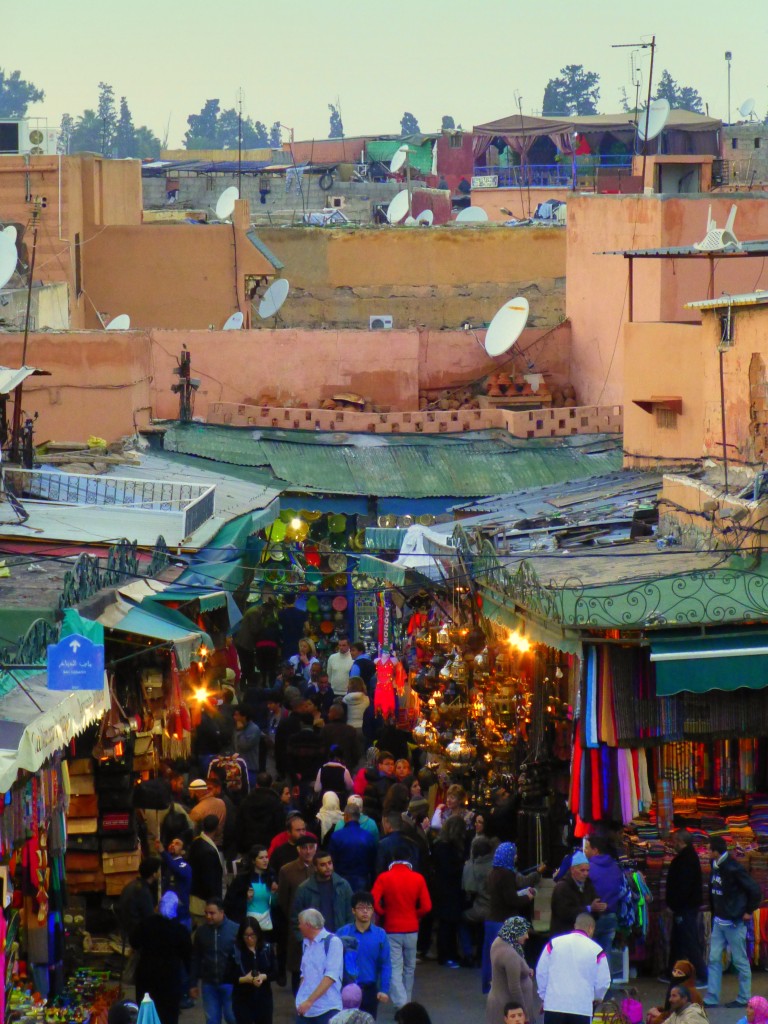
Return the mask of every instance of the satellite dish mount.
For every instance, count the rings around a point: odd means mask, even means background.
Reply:
[[[392,158],[390,165],[390,173],[400,173],[404,168],[406,180],[406,187],[408,195],[408,216],[412,216],[412,195],[411,168],[409,154],[409,147],[407,143],[400,146]]]

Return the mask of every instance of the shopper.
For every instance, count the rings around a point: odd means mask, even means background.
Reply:
[[[736,999],[725,1005],[731,1008],[746,1007],[751,995],[751,970],[746,950],[747,922],[762,900],[762,892],[760,886],[750,878],[744,867],[729,854],[724,836],[713,836],[710,840],[710,850],[712,857],[712,866],[710,879],[710,894],[712,909],[712,921],[708,973],[708,994],[704,1002],[707,1007],[719,1005],[721,989],[723,953],[727,947],[740,980]]]
[[[330,1018],[342,1008],[341,994],[344,959],[343,945],[340,939],[326,930],[323,915],[316,909],[310,908],[300,912],[298,926],[302,939],[301,980],[296,996],[297,1024],[328,1024]]]
[[[162,863],[162,888],[164,892],[173,891],[177,895],[179,903],[177,917],[182,924],[191,929],[190,901],[192,878],[192,872],[190,866],[184,857],[184,845],[181,839],[175,838],[169,842],[167,850],[162,850],[160,854]]]
[[[336,697],[342,697],[347,693],[350,674],[353,662],[348,637],[339,635],[337,651],[330,655],[327,662],[327,669],[332,691]]]
[[[274,949],[254,917],[246,917],[239,927],[228,967],[227,981],[232,985],[232,1007],[236,1024],[272,1024],[273,1012],[273,998],[271,984],[276,975],[276,961]]]
[[[189,816],[199,831],[205,817],[209,815],[216,815],[218,823],[214,838],[217,846],[222,845],[226,821],[227,809],[223,800],[219,797],[214,795],[208,782],[204,779],[195,779],[190,783],[188,788],[190,796],[194,802]]]
[[[292,988],[295,993],[298,988],[301,957],[301,942],[299,933],[290,926],[296,892],[314,873],[314,857],[318,848],[315,838],[305,834],[298,841],[297,848],[298,854],[297,858],[284,865],[278,876],[278,902],[276,920],[278,938],[279,984],[285,984],[284,978],[286,970],[290,970],[292,974]]]
[[[352,891],[348,883],[335,872],[331,854],[319,848],[314,857],[314,874],[298,887],[291,912],[291,924],[294,929],[298,931],[298,918],[303,910],[313,908],[322,912],[327,930],[335,932],[343,925],[352,922],[353,918],[351,905]]]
[[[680,960],[689,960],[697,971],[695,977],[703,984],[707,977],[702,945],[699,938],[698,917],[703,898],[702,873],[699,859],[693,845],[691,834],[682,828],[673,832],[672,843],[675,854],[668,870],[666,889],[666,903],[673,916],[670,944],[670,964]]]
[[[236,814],[235,839],[238,852],[245,853],[257,845],[268,847],[272,840],[285,826],[285,813],[280,797],[272,788],[273,784],[272,776],[267,772],[259,772],[256,777],[254,787],[240,803]]]
[[[145,994],[149,994],[155,1004],[161,1024],[177,1024],[184,993],[184,980],[189,969],[192,946],[188,928],[181,924],[177,918],[179,903],[176,893],[168,892],[161,898],[158,913],[150,916],[131,936],[131,944],[138,953],[135,980],[137,1002],[141,1002]]]
[[[262,845],[254,845],[244,863],[243,870],[236,876],[228,887],[224,902],[225,912],[228,918],[239,924],[247,917],[255,919],[259,926],[263,939],[271,939],[274,926],[271,911],[277,900],[277,880],[270,869],[267,848]]]
[[[533,974],[525,960],[523,945],[529,936],[530,922],[521,917],[512,917],[503,923],[491,947],[491,987],[486,1004],[486,1024],[500,1024],[507,1004],[513,1001],[524,1007],[526,1020],[532,1023],[538,1015],[538,1011],[532,978]]]
[[[532,887],[520,888],[516,869],[517,848],[513,842],[501,842],[495,851],[493,857],[493,865],[488,877],[489,911],[484,926],[481,985],[483,993],[487,994],[490,990],[491,978],[490,951],[491,945],[504,921],[511,917],[519,916],[531,919],[535,891]]]
[[[356,952],[357,974],[356,981],[361,990],[360,1008],[376,1019],[379,1005],[388,1003],[392,975],[390,947],[386,932],[380,927],[373,924],[374,910],[374,899],[372,893],[365,891],[357,891],[352,898],[353,923],[343,926],[337,930],[338,937],[354,939],[357,945]]]
[[[155,898],[153,892],[160,878],[161,862],[158,857],[150,857],[142,860],[139,866],[139,875],[122,889],[118,902],[117,914],[123,935],[129,944],[132,936],[141,925],[151,917],[155,911]]]
[[[336,870],[347,881],[354,892],[369,889],[372,879],[377,847],[377,841],[371,833],[363,828],[360,822],[361,814],[359,805],[350,801],[344,811],[344,828],[334,828],[328,840],[327,847],[332,856]]]
[[[343,814],[341,810],[339,798],[336,792],[331,789],[323,793],[321,804],[313,824],[313,831],[319,837],[321,845],[326,845],[336,825],[343,820]]]
[[[617,914],[619,901],[624,883],[623,873],[614,854],[611,842],[607,837],[595,833],[585,839],[583,851],[589,862],[589,876],[595,888],[598,897],[606,906],[596,919],[594,939],[606,953],[610,957],[618,922]]]
[[[194,925],[203,924],[206,900],[217,897],[221,898],[223,891],[224,867],[223,858],[214,841],[214,836],[218,827],[218,820],[215,814],[205,816],[202,822],[202,831],[190,844],[188,860],[191,871],[190,910]]]
[[[397,1010],[411,1000],[415,970],[417,939],[420,919],[433,908],[424,877],[413,869],[410,863],[405,861],[394,861],[389,868],[377,877],[372,890],[375,910],[388,937],[392,964],[391,999]]]
[[[195,931],[193,943],[190,996],[196,1000],[200,993],[199,981],[201,982],[203,1006],[207,1024],[221,1024],[222,1016],[226,1024],[236,1024],[232,1008],[232,984],[225,979],[229,976],[229,961],[233,951],[239,926],[225,917],[222,899],[210,899],[205,906],[205,922]]]
[[[580,914],[576,919],[574,932],[549,940],[542,952],[536,968],[536,981],[544,1012],[544,1024],[591,1024],[594,1003],[601,1000],[610,986],[611,978],[607,955],[592,938],[595,928],[594,918],[587,914]]]
[[[688,990],[692,1002],[703,1005],[703,999],[697,988],[694,967],[688,960],[680,960],[673,965],[671,980],[663,1006],[652,1007],[648,1012],[646,1019],[647,1024],[663,1024],[671,1014],[672,1010],[669,997],[672,987],[678,985],[684,985]]]
[[[363,994],[359,985],[355,983],[349,983],[342,988],[341,996],[343,1008],[331,1018],[330,1024],[373,1024],[374,1018],[371,1014],[361,1009],[362,998]]]
[[[576,851],[571,859],[571,865],[565,878],[556,883],[552,893],[550,937],[555,937],[573,930],[576,918],[582,913],[587,913],[596,918],[607,909],[607,904],[598,898],[594,885],[589,877],[590,863],[582,851]]]
[[[259,770],[259,746],[261,738],[261,732],[254,720],[254,711],[246,705],[239,705],[234,714],[235,731],[234,742],[235,752],[241,756],[245,762],[247,769],[249,786],[254,786]]]
[[[452,968],[459,968],[458,930],[463,908],[463,899],[461,886],[464,862],[466,827],[463,817],[449,817],[445,822],[433,847],[432,853],[434,865],[433,907],[437,921],[437,954],[438,964]]]
[[[692,1001],[688,989],[683,985],[672,985],[669,996],[669,1001],[672,1012],[667,1020],[673,1024],[708,1024],[708,1018],[702,1006]]]

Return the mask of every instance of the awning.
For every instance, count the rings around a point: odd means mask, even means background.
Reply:
[[[213,650],[213,642],[206,632],[198,627],[181,613],[158,604],[151,611],[119,600],[99,615],[97,620],[107,628],[172,643],[181,669],[187,669],[198,649],[203,644]]]
[[[12,392],[30,376],[35,375],[50,375],[49,371],[41,370],[37,368],[25,366],[18,368],[11,368],[0,365],[0,395],[6,395]]]
[[[406,568],[371,555],[364,554],[358,559],[357,572],[370,576],[381,581],[385,581],[401,587],[405,585],[407,572]]]
[[[732,691],[743,687],[758,689],[768,687],[768,632],[742,633],[726,636],[693,638],[652,642],[650,660],[655,664],[657,696],[668,696],[683,692],[705,693],[714,690]]]
[[[508,607],[485,589],[481,587],[482,601],[482,613],[487,619],[513,631],[519,631],[531,642],[540,643],[563,652],[583,657],[581,634],[544,625]]]
[[[72,739],[101,717],[109,706],[109,697],[106,683],[102,691],[94,690],[66,693],[47,689],[47,675],[43,673],[23,678],[24,691],[18,684],[0,699],[0,793],[6,793],[16,780],[18,769],[36,772],[51,755],[67,746]]]

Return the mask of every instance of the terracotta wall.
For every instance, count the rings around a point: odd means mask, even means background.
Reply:
[[[287,264],[283,273],[291,282],[292,291],[282,311],[286,325],[298,327],[367,327],[370,315],[392,314],[397,328],[422,325],[434,329],[459,327],[467,319],[476,324],[489,321],[501,304],[516,293],[527,294],[531,305],[531,324],[542,328],[556,325],[564,316],[565,232],[546,229],[511,230],[450,227],[419,229],[381,227],[366,229],[259,229],[260,238]]]
[[[690,245],[704,237],[709,206],[718,224],[723,227],[732,203],[737,203],[736,235],[744,240],[768,237],[768,196],[760,194],[681,196],[623,196],[575,194],[568,202],[566,312],[572,324],[572,377],[582,402],[592,404],[619,403],[623,400],[624,362],[623,327],[628,318],[628,263],[622,256],[604,256],[603,251]],[[694,260],[635,260],[634,291],[634,320],[696,322],[699,317],[683,307],[686,302],[708,297],[709,259]],[[768,267],[759,259],[717,260],[714,294],[741,292],[768,285]]]
[[[502,188],[500,189],[476,189],[471,192],[472,205],[485,209],[491,221],[503,222],[510,219],[509,214],[501,210],[509,210],[516,219],[524,219],[533,215],[539,203],[551,200],[559,200],[568,203],[574,194],[569,188],[534,188],[528,189]],[[540,229],[544,230],[560,230],[558,229]]]

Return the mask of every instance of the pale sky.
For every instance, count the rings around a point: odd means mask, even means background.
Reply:
[[[697,87],[713,116],[727,118],[727,49],[732,50],[732,118],[743,99],[754,96],[761,118],[768,108],[768,2],[764,0],[638,0],[550,0],[546,3],[509,0],[356,0],[250,0],[128,0],[35,0],[33,5],[7,0],[1,5],[0,69],[15,70],[44,90],[47,98],[29,111],[57,127],[64,111],[76,116],[86,107],[95,107],[99,80],[112,84],[117,98],[125,94],[137,125],[145,122],[162,138],[170,120],[169,145],[181,145],[189,113],[197,113],[207,98],[219,97],[222,107],[235,106],[238,87],[244,88],[244,112],[268,124],[277,119],[295,129],[296,139],[327,138],[329,126],[327,104],[339,98],[346,135],[398,132],[403,110],[413,111],[424,131],[438,130],[443,113],[467,127],[516,112],[515,91],[521,93],[523,113],[540,112],[545,83],[567,63],[581,64],[601,75],[600,112],[618,112],[621,86],[630,87],[630,49],[611,49],[611,44],[657,39],[655,81],[665,67],[681,85]]]

